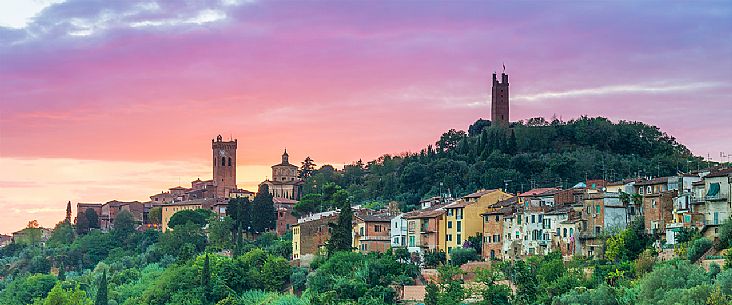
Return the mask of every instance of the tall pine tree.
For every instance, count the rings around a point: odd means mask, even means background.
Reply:
[[[66,209],[66,216],[65,220],[67,223],[71,223],[71,218],[72,214],[71,203],[72,202],[68,201]]]
[[[203,292],[202,298],[203,304],[207,304],[210,302],[211,298],[212,291],[211,280],[210,263],[208,254],[206,252],[201,278],[201,288]]]
[[[108,295],[107,278],[107,273],[106,269],[105,269],[101,278],[100,277],[99,285],[97,290],[97,294],[96,298],[95,305],[107,305],[108,303],[108,298],[107,293]]]
[[[252,228],[255,233],[262,233],[275,228],[276,224],[276,210],[274,206],[272,194],[269,193],[268,185],[262,184],[259,189],[257,194],[253,202],[251,213]]]
[[[331,237],[327,244],[328,254],[330,255],[339,251],[350,251],[352,248],[352,221],[353,213],[348,198],[348,193],[344,190],[338,189],[331,198],[333,205],[339,207],[340,211],[337,223],[331,223],[330,226],[332,232]]]

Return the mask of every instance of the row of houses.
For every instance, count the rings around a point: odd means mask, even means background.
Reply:
[[[403,213],[391,209],[372,211],[355,208],[353,223],[353,251],[368,252],[382,252],[395,247],[403,247],[415,255],[422,255],[427,251],[443,251],[449,257],[453,249],[470,246],[469,239],[480,238],[482,245],[480,253],[485,259],[500,259],[507,260],[559,251],[566,257],[577,255],[592,257],[602,256],[606,237],[626,228],[633,221],[642,217],[646,232],[654,237],[658,248],[675,244],[678,231],[695,228],[711,239],[717,238],[719,225],[731,216],[732,204],[730,196],[732,168],[713,168],[707,170],[667,177],[629,179],[613,182],[590,180],[568,189],[556,188],[538,188],[517,194],[510,194],[500,189],[481,190],[457,199],[438,197],[422,200],[419,210]],[[293,226],[293,258],[304,263],[321,251],[329,236],[329,224],[337,218],[337,211],[307,216]]]

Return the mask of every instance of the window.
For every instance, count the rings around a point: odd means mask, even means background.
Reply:
[[[457,227],[457,232],[461,232],[461,221],[457,221],[457,225],[456,223]]]
[[[652,192],[652,188],[651,186],[647,186],[646,191],[647,194],[651,194]]]
[[[652,199],[651,204],[652,208],[656,208],[656,199]]]
[[[561,237],[561,233],[560,235],[561,231],[560,228],[557,228],[556,231],[556,235],[559,237]],[[566,228],[565,230],[565,238],[566,236]]]
[[[448,241],[452,241],[452,234],[447,234],[446,236],[446,240]]]
[[[565,237],[566,239],[567,235],[567,228],[564,228],[563,231],[563,237]]]
[[[448,229],[451,229],[452,227],[452,221],[448,221],[447,224]]]
[[[600,226],[596,226],[595,229],[595,233],[598,234],[601,232],[601,228]]]
[[[493,238],[494,242],[498,243],[501,242],[501,236],[499,235],[494,235]]]
[[[496,215],[495,217],[495,221],[498,222],[500,219],[500,215]]]
[[[521,225],[519,224],[521,224],[521,219],[522,219],[519,215],[517,218],[517,224]]]
[[[376,232],[381,232],[382,230],[382,229],[381,225],[375,225],[374,230]]]
[[[232,166],[231,158],[229,156],[228,161],[228,166]]]
[[[538,222],[539,222],[543,223],[543,215],[538,215]]]
[[[453,216],[453,209],[448,209],[447,213],[449,217],[450,216]]]
[[[361,227],[359,229],[359,235],[364,236],[364,229],[365,228]]]
[[[516,234],[516,239],[519,239],[520,237],[520,232],[518,231],[514,232],[516,233],[515,236]]]
[[[531,215],[531,222],[532,224],[535,223],[535,215]]]
[[[410,247],[414,247],[415,245],[415,237],[413,236],[409,236],[409,245]]]
[[[457,234],[457,243],[458,245],[462,244],[461,234]]]
[[[573,228],[570,228],[569,231],[569,235],[572,236],[573,236]]]
[[[487,236],[486,239],[487,239],[487,243],[491,243],[492,237],[491,236]]]
[[[226,161],[225,157],[221,157],[221,166],[225,166],[225,161]]]
[[[596,214],[600,214],[601,210],[601,206],[600,205],[596,205]]]

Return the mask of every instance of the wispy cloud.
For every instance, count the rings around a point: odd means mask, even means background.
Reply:
[[[718,82],[694,82],[692,83],[668,84],[651,83],[645,84],[631,84],[604,86],[592,88],[576,89],[561,91],[542,92],[538,93],[522,94],[512,97],[512,101],[520,101],[533,102],[551,99],[566,98],[589,97],[624,94],[663,94],[681,92],[685,92],[718,87],[725,86],[725,84]]]

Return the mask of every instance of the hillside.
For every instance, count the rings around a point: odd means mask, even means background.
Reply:
[[[515,192],[537,187],[562,185],[568,187],[587,179],[619,180],[627,177],[669,175],[703,166],[701,158],[693,156],[689,149],[656,127],[639,122],[622,121],[615,123],[603,117],[583,117],[565,122],[556,120],[549,122],[542,118],[533,118],[525,122],[513,122],[509,128],[493,127],[488,120],[478,120],[465,131],[451,130],[444,133],[434,145],[429,145],[417,153],[405,153],[397,156],[387,155],[366,163],[359,161],[347,166],[340,172],[327,165],[314,172],[305,187],[305,194],[328,182],[333,182],[349,190],[356,202],[376,200],[397,200],[413,207],[421,198],[440,194],[440,182],[444,194],[462,195],[480,188],[501,188],[508,184],[508,191]]]

